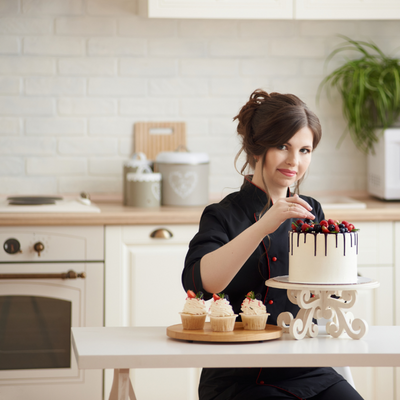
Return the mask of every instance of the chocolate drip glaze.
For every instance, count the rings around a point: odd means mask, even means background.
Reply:
[[[343,235],[343,243],[344,253],[344,257],[346,254],[346,235]],[[351,232],[350,235],[351,237]]]
[[[317,250],[317,233],[314,233],[314,256],[316,256]]]
[[[327,256],[327,234],[324,234],[325,238],[324,237],[325,243],[325,256]]]
[[[318,255],[317,254],[317,235],[324,234],[325,250],[325,256],[327,256],[328,241],[328,236],[333,234],[316,233],[314,232],[309,233],[303,232],[289,232],[290,237],[288,240],[289,252],[293,257],[294,239],[294,234],[297,233],[297,247],[301,246],[300,245],[300,234],[303,233],[304,235],[304,243],[306,243],[307,235],[312,234],[314,237],[314,256]],[[358,256],[358,236],[356,232],[350,232],[350,247],[356,246],[356,253]],[[346,235],[347,234],[343,233],[343,255],[346,256]],[[335,233],[335,243],[337,249],[338,247],[338,237],[339,233]]]

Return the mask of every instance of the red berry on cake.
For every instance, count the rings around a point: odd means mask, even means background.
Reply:
[[[221,297],[218,295],[214,293],[213,296],[214,301],[216,301],[220,299]]]
[[[322,226],[328,227],[329,225],[328,221],[324,220],[323,219],[320,223],[321,227]]]
[[[349,232],[352,232],[355,228],[353,224],[348,224],[347,228]]]
[[[188,290],[187,293],[188,298],[196,298],[196,294],[191,290]]]
[[[302,228],[302,232],[306,232],[308,229],[309,227],[310,229],[310,225],[309,225],[305,223],[303,224],[301,230]]]
[[[323,233],[330,233],[330,232],[327,226],[324,225],[323,224],[321,228]]]
[[[253,299],[255,299],[256,298],[254,292],[255,291],[251,291],[247,293],[246,298]]]

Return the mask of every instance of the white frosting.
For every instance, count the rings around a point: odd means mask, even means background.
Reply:
[[[220,317],[229,316],[234,314],[233,311],[232,307],[229,302],[226,299],[222,298],[215,301],[213,301],[210,307],[210,316],[215,317]]]
[[[182,312],[186,314],[199,315],[208,313],[207,312],[204,300],[196,298],[187,298]]]
[[[357,283],[358,232],[331,234],[317,233],[319,234],[305,233],[289,232],[289,281],[303,283]]]
[[[245,298],[245,299],[242,303],[241,307],[241,311],[246,315],[259,315],[266,314],[266,307],[260,300],[254,299]]]

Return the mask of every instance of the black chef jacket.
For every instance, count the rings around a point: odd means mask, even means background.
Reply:
[[[203,256],[223,246],[257,221],[268,200],[266,193],[251,182],[250,177],[246,177],[241,190],[227,196],[219,203],[210,205],[204,209],[200,222],[199,231],[190,242],[182,278],[182,282],[185,290],[202,291],[206,300],[213,296],[203,288],[200,270],[200,261]],[[278,388],[302,399],[313,396],[344,379],[331,368],[213,368],[203,369],[199,388],[200,400],[222,400],[234,398],[235,389],[240,390],[248,386],[250,391],[239,399],[251,398],[251,385],[264,386],[263,395],[268,396],[269,392]],[[276,325],[278,316],[281,312],[290,311],[295,317],[299,309],[297,305],[292,304],[287,297],[286,290],[278,289],[265,286],[265,281],[272,277],[288,275],[288,232],[291,228],[292,219],[288,219],[274,232],[265,238],[245,263],[223,292],[228,295],[235,314],[239,314],[242,301],[250,290],[260,294],[269,314],[268,323]],[[300,197],[310,204],[317,221],[325,218],[320,204],[313,198],[301,195]]]

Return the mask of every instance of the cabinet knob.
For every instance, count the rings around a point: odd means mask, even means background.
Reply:
[[[40,257],[41,252],[43,252],[44,248],[44,244],[42,242],[39,242],[35,243],[33,247],[35,252],[37,252],[39,257]]]
[[[173,236],[172,232],[165,228],[161,228],[154,230],[150,235],[151,238],[160,239],[169,239],[173,237]]]

